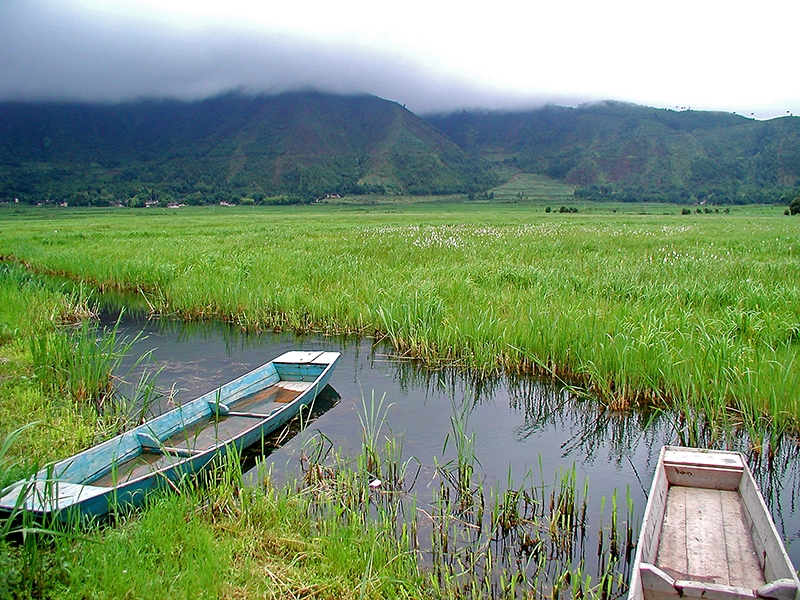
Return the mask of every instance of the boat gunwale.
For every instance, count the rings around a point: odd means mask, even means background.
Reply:
[[[175,425],[152,437],[158,442],[204,419],[214,417],[214,399],[219,398],[223,388],[232,389],[231,400],[225,400],[232,405],[251,394],[259,384],[270,376],[258,377],[259,373],[268,372],[271,367],[278,378],[271,386],[290,379],[282,379],[274,365],[284,354],[202,395],[128,431],[46,467],[30,477],[7,487],[0,500],[7,500],[16,492],[15,504],[0,504],[0,510],[14,512],[20,509],[41,515],[65,512],[80,508],[82,504],[97,497],[120,493],[137,493],[136,486],[161,477],[168,479],[177,471],[190,465],[189,470],[198,471],[210,463],[216,454],[227,451],[227,447],[233,444],[243,447],[245,439],[274,422],[285,423],[280,421],[283,414],[305,403],[310,395],[314,398],[324,389],[341,354],[337,352],[317,351],[315,357],[307,362],[278,362],[282,365],[296,365],[304,369],[320,369],[308,387],[291,400],[278,406],[262,418],[253,418],[254,424],[235,435],[215,443],[210,447],[190,456],[181,457],[174,463],[111,486],[96,486],[90,483],[102,477],[114,468],[113,464],[128,461],[147,452],[138,437],[142,433],[147,435],[157,433],[152,426],[162,422],[168,422],[187,408],[205,408],[186,422],[181,417]],[[132,447],[119,457],[115,457],[98,471],[83,476],[76,482],[75,477],[63,478],[59,476],[78,460],[107,452],[133,441]],[[50,488],[61,483],[86,489],[89,497],[77,499],[67,506],[58,506],[60,498],[40,497],[39,507],[27,505],[36,501],[40,485]],[[234,386],[247,378],[256,376],[255,380],[239,389]],[[324,355],[329,359],[325,362],[314,362]],[[26,499],[20,504],[19,500],[23,495]],[[225,416],[219,411],[217,416]]]

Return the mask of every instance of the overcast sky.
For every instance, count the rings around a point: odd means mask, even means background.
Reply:
[[[747,4],[729,0],[677,0],[668,3],[645,0],[501,0],[468,2],[359,0],[324,1],[166,0],[113,1],[93,0],[0,0],[0,99],[39,99],[111,101],[150,97],[202,98],[231,89],[273,93],[294,89],[315,89],[340,93],[366,92],[396,101],[421,114],[473,108],[501,109],[535,107],[551,101],[569,106],[600,99],[614,99],[661,107],[719,110],[765,118],[800,113],[800,70],[797,66],[800,1],[768,0]]]

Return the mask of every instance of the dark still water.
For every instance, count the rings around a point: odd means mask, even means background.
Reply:
[[[361,445],[362,428],[359,416],[373,397],[388,407],[383,434],[403,439],[405,457],[416,457],[422,468],[412,491],[417,494],[419,507],[425,508],[436,486],[436,466],[456,457],[452,442],[443,450],[455,407],[471,406],[467,430],[475,433],[475,452],[485,489],[496,485],[503,490],[511,477],[514,486],[552,484],[559,473],[575,467],[579,488],[588,476],[589,510],[599,514],[602,497],[606,499],[606,513],[614,490],[623,508],[628,491],[634,505],[636,534],[661,445],[678,442],[671,414],[612,413],[600,410],[596,403],[574,397],[564,388],[547,380],[522,378],[474,379],[460,372],[424,370],[411,363],[392,359],[389,347],[363,340],[287,334],[246,334],[219,322],[187,323],[171,320],[149,320],[128,315],[120,323],[120,333],[129,339],[143,333],[129,353],[124,371],[143,353],[152,349],[151,369],[160,368],[157,388],[180,404],[241,375],[290,349],[340,351],[342,355],[314,419],[306,431],[289,439],[265,458],[277,479],[300,470],[300,456],[304,441],[319,431],[344,453],[355,454]],[[795,565],[800,564],[800,512],[794,501],[800,485],[796,446],[788,443],[770,468],[751,464]]]

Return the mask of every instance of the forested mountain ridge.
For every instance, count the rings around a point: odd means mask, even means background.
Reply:
[[[428,122],[437,127],[472,155],[489,157],[515,170],[545,174],[578,186],[577,194],[600,199],[665,200],[684,202],[694,199],[708,199],[718,202],[737,202],[782,201],[781,197],[792,193],[800,181],[800,118],[788,117],[759,121],[728,113],[658,109],[618,102],[603,102],[577,108],[550,106],[535,110],[518,112],[465,112],[427,117]]]
[[[800,118],[790,117],[759,121],[728,113],[656,109],[616,101],[573,108],[553,106],[522,112],[464,112],[420,118],[396,103],[368,95],[341,96],[312,92],[294,92],[269,97],[231,93],[195,102],[148,100],[118,104],[0,103],[0,202],[16,198],[30,202],[143,205],[146,201],[204,203],[225,201],[288,202],[309,201],[333,194],[440,194],[482,192],[501,182],[497,173],[529,172],[543,174],[576,185],[578,197],[595,199],[730,203],[749,202],[784,202],[800,193]]]
[[[396,103],[365,95],[348,97],[308,92],[265,96],[249,96],[233,93],[198,102],[146,101],[112,105],[0,103],[0,198],[78,204],[136,203],[149,199],[176,199],[199,203],[229,200],[282,198],[287,201],[309,200],[328,194],[363,193],[451,193],[484,190],[498,181],[485,165],[469,156],[429,124]]]

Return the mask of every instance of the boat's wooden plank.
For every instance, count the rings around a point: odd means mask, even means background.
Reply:
[[[60,479],[77,482],[89,479],[105,471],[112,460],[124,460],[138,452],[139,443],[135,429],[84,451],[60,462],[53,468],[51,473],[42,472],[36,477],[43,478]]]
[[[106,486],[110,487],[117,486],[144,476],[176,465],[184,461],[183,457],[167,454],[152,453],[144,452],[116,465],[93,483],[97,486]]]
[[[319,356],[312,361],[312,364],[317,365],[327,365],[334,364],[338,359],[341,353],[335,352],[322,352]]]
[[[283,364],[287,363],[294,364],[306,364],[311,363],[316,359],[320,357],[323,353],[322,351],[289,351],[271,361],[277,364]]]
[[[260,424],[252,418],[232,416],[218,420],[209,419],[199,423],[188,429],[179,433],[165,441],[165,446],[198,451],[205,451],[236,438],[248,430],[256,427]]]
[[[235,403],[227,405],[230,411],[239,412],[271,412],[269,406],[276,403],[281,404],[285,404],[294,400],[300,393],[300,392],[278,385],[274,385],[266,389],[251,395],[243,398]]]
[[[698,466],[744,470],[744,463],[740,454],[736,452],[690,448],[676,447],[668,446],[665,451],[663,460],[665,465],[670,464],[677,464],[685,466]]]
[[[762,586],[757,591],[757,595],[762,598],[768,598],[776,600],[793,600],[798,593],[798,587],[796,581],[788,578],[784,578],[769,582]]]
[[[741,497],[738,492],[720,492],[720,499],[722,508],[723,526],[729,575],[729,586],[756,589],[765,584],[765,581],[750,532],[745,520]]]
[[[735,452],[717,451],[699,449],[667,447],[664,452],[663,465],[671,485],[731,490],[738,489],[742,473],[745,466],[741,455]]]
[[[736,469],[732,469],[687,465],[665,464],[664,467],[671,485],[701,488],[732,490],[738,489],[743,471]]]
[[[666,508],[666,501],[668,490],[668,483],[660,461],[666,448],[662,448],[659,458],[658,466],[655,471],[648,498],[647,504],[643,518],[641,530],[636,549],[630,584],[629,600],[643,600],[643,594],[638,565],[648,563],[655,563],[657,555],[662,522]],[[666,600],[659,598],[653,600]]]
[[[308,365],[285,364],[281,365],[275,365],[281,380],[302,381],[312,382],[317,378],[322,370],[324,370],[324,366],[320,365]]]
[[[667,493],[666,507],[661,528],[657,557],[655,565],[675,579],[685,579],[688,575],[688,562],[686,537],[687,533],[686,514],[687,509],[686,488],[682,487],[671,487]]]
[[[742,504],[737,492],[676,486],[670,489],[667,502],[667,509],[662,527],[657,566],[676,579],[686,579],[752,589],[756,589],[765,583],[743,514]]]
[[[753,589],[738,588],[728,585],[706,582],[676,580],[675,586],[681,597],[688,598],[703,598],[709,600],[752,600],[758,597]]]
[[[787,578],[791,579],[800,585],[798,578],[764,501],[748,468],[743,477],[739,491],[745,511],[745,518],[757,556],[766,580],[770,581]],[[800,598],[800,590],[797,597]]]
[[[644,591],[672,595],[677,595],[677,591],[674,586],[675,580],[668,574],[654,565],[647,563],[641,563],[640,570],[641,584]]]
[[[230,382],[224,384],[217,389],[211,391],[196,400],[204,400],[212,404],[218,402],[230,403],[264,388],[268,387],[279,381],[280,378],[275,367],[272,363],[268,363]]]
[[[156,449],[148,450],[158,454],[162,454],[173,455],[179,457],[189,457],[197,455],[202,452],[190,449],[173,447],[169,446],[163,446]]]
[[[22,508],[20,494],[25,494],[24,507],[28,510],[38,512],[46,512],[66,508],[79,501],[85,501],[108,492],[110,488],[98,485],[84,485],[61,481],[49,481],[38,480],[18,482],[2,499],[3,506]]]
[[[702,488],[682,488],[685,492],[686,513],[686,532],[687,579],[730,586],[723,522],[722,504],[719,490]]]
[[[637,548],[637,552],[642,562],[655,563],[657,556],[661,530],[666,508],[669,486],[663,469],[658,469],[655,474],[648,498],[648,504],[642,525],[642,531]]]
[[[227,416],[236,417],[243,417],[253,419],[258,419],[265,420],[273,416],[274,412],[277,412],[277,408],[273,413],[267,414],[262,413],[242,412],[233,411],[229,412]]]
[[[300,392],[305,391],[313,385],[313,381],[281,381],[276,384],[276,386],[286,390],[295,391]]]

